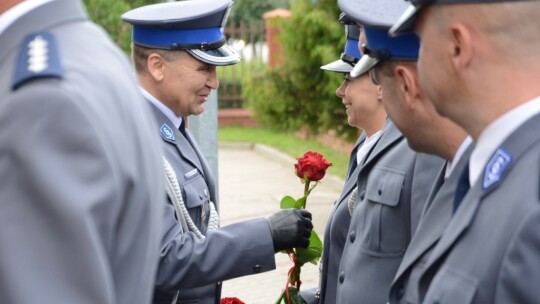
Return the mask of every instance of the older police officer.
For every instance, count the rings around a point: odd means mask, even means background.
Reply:
[[[250,220],[218,228],[218,205],[213,177],[195,139],[185,127],[185,120],[190,115],[197,115],[204,111],[204,105],[211,91],[218,88],[216,66],[230,65],[239,62],[239,55],[226,45],[223,30],[232,2],[228,0],[199,0],[157,4],[143,7],[125,13],[121,18],[133,25],[133,46],[132,55],[144,96],[151,103],[159,125],[155,132],[161,135],[165,152],[164,162],[167,175],[169,200],[164,202],[164,225],[161,255],[157,276],[154,303],[188,302],[207,303],[218,303],[220,299],[220,281],[236,277],[268,271],[275,268],[274,253],[287,248],[306,246],[312,228],[311,214],[304,210],[283,210],[268,217]]]
[[[427,263],[416,288],[425,303],[535,303],[540,300],[540,291],[537,283],[540,279],[540,204],[539,200],[540,134],[540,89],[538,85],[538,76],[540,72],[540,29],[536,21],[540,19],[540,1],[451,0],[436,1],[413,1],[414,5],[393,28],[394,34],[413,27],[421,39],[421,55],[419,59],[419,72],[421,84],[439,112],[455,121],[471,134],[476,144],[460,184],[464,191],[456,192],[455,213]]]
[[[141,96],[127,58],[110,40],[104,31],[89,20],[80,0],[41,0],[27,1],[5,0],[0,5],[0,146],[0,303],[145,303],[151,300],[161,235],[161,210],[157,204],[164,199],[163,175],[159,167],[161,160],[159,140],[151,130],[156,126],[147,104]]]

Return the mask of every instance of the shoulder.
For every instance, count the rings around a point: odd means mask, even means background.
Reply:
[[[55,36],[48,32],[40,32],[27,35],[21,42],[19,46],[15,67],[11,84],[12,90],[17,90],[34,80],[54,78],[59,79],[63,78],[64,73],[59,52],[59,48]]]

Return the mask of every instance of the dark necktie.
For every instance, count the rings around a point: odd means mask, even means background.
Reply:
[[[186,133],[185,124],[185,119],[182,119],[182,121],[179,127],[180,128],[178,128],[181,133],[186,139],[188,138]]]
[[[470,188],[469,177],[469,163],[467,163],[462,172],[458,181],[458,184],[456,188],[454,203],[453,208],[453,212],[455,213],[460,204]]]

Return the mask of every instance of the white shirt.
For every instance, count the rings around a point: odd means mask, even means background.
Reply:
[[[140,87],[140,89],[144,97],[148,100],[162,112],[174,125],[177,130],[180,126],[182,122],[182,118],[178,116],[168,107],[144,89],[144,88]]]
[[[476,146],[471,155],[469,167],[470,171],[469,176],[470,185],[474,185],[482,175],[485,166],[495,151],[509,135],[521,126],[525,122],[533,116],[540,113],[540,96],[533,99],[515,108],[501,116],[488,126],[480,135],[476,144]]]
[[[379,130],[379,131],[370,136],[365,139],[362,145],[358,150],[357,153],[357,157],[356,162],[357,160],[357,165],[359,165],[363,159],[374,145],[375,145],[381,135],[381,130]]]
[[[14,22],[18,19],[32,10],[40,6],[54,0],[26,0],[14,6],[6,11],[0,15],[0,35]]]
[[[449,177],[449,176],[453,171],[455,167],[455,164],[457,164],[465,151],[469,146],[472,142],[472,138],[469,136],[467,136],[458,149],[454,157],[450,163],[449,161],[446,167],[445,178],[445,179]]]

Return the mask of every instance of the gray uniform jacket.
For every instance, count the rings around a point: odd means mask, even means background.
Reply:
[[[337,282],[337,276],[342,253],[345,244],[351,218],[348,207],[348,200],[357,183],[358,173],[361,167],[356,165],[357,159],[357,152],[364,142],[366,137],[365,133],[362,133],[352,150],[345,183],[341,195],[335,203],[326,226],[325,231],[323,245],[324,245],[322,258],[320,263],[320,287],[306,290],[300,293],[306,303],[334,303],[335,301]],[[317,299],[315,295],[318,289],[320,290],[320,299]]]
[[[426,208],[421,218],[416,232],[412,239],[400,265],[390,289],[389,303],[420,303],[417,287],[420,274],[421,274],[433,248],[440,238],[452,216],[453,203],[455,192],[459,178],[475,146],[471,144],[463,153],[459,159],[450,175],[445,181],[444,177],[446,172],[446,164],[442,167],[438,177],[426,203]]]
[[[154,303],[170,303],[179,288],[179,303],[219,303],[221,290],[220,281],[251,274],[263,272],[275,269],[275,255],[269,225],[265,218],[258,218],[233,224],[207,232],[206,227],[209,215],[209,202],[213,201],[217,206],[214,178],[194,138],[187,129],[187,139],[173,125],[161,111],[152,105],[160,129],[169,128],[175,136],[162,136],[165,156],[176,173],[186,207],[196,225],[206,237],[203,241],[198,239],[195,234],[189,231],[181,235],[173,204],[168,200],[164,200],[164,209],[163,220],[164,226],[160,259],[157,276]]]
[[[367,157],[359,172],[357,204],[351,219],[350,227],[339,270],[337,290],[337,303],[385,303],[392,280],[414,232],[428,194],[443,162],[440,158],[425,154],[417,153],[410,149],[406,140],[392,122],[388,120],[380,139]]]
[[[146,303],[151,300],[159,251],[162,211],[156,204],[164,199],[163,177],[159,139],[154,133],[155,125],[148,106],[141,95],[128,60],[109,39],[104,31],[89,21],[79,0],[55,0],[33,9],[10,25],[0,36],[0,184],[0,303]]]
[[[432,253],[421,276],[418,288],[421,300],[425,294],[424,303],[538,303],[540,299],[539,283],[540,279],[540,203],[539,199],[540,139],[540,114],[525,123],[505,140],[500,147],[506,151],[498,150],[487,164],[483,174],[475,185],[469,191],[449,223],[441,238]]]

